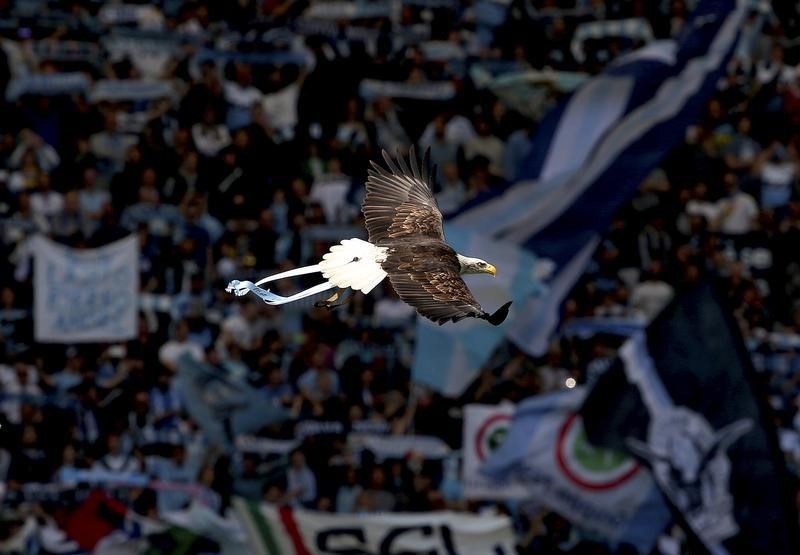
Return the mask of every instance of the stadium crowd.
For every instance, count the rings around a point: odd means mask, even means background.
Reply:
[[[468,402],[512,401],[596,378],[614,357],[615,339],[561,336],[542,359],[532,359],[508,346],[459,399],[449,399],[410,382],[415,318],[388,287],[331,312],[308,303],[277,308],[223,291],[229,279],[255,277],[314,262],[334,241],[362,233],[359,208],[366,170],[382,149],[430,148],[437,171],[437,198],[444,214],[452,213],[482,192],[517,177],[536,118],[514,109],[475,78],[472,67],[488,68],[491,74],[536,69],[594,74],[619,55],[642,44],[638,35],[587,39],[579,56],[570,41],[579,23],[637,17],[658,39],[678,34],[692,3],[596,0],[510,2],[507,14],[494,2],[405,1],[395,9],[337,14],[335,4],[257,0],[126,3],[65,0],[0,1],[0,307],[0,497],[4,511],[0,543],[16,534],[31,515],[54,533],[87,493],[75,484],[76,469],[140,473],[185,489],[108,488],[115,498],[143,517],[183,509],[192,497],[223,514],[233,495],[336,512],[425,511],[447,508],[479,509],[461,497],[455,458],[386,455],[352,447],[343,434],[360,427],[386,434],[436,436],[455,452],[461,443],[461,407]],[[800,476],[800,225],[800,19],[787,4],[770,13],[754,10],[749,34],[701,120],[619,214],[564,309],[565,316],[653,316],[669,301],[677,285],[709,270],[723,277],[757,369],[768,387],[786,463]],[[27,239],[38,232],[75,248],[99,247],[133,233],[139,238],[141,303],[138,337],[124,344],[37,345],[33,337],[32,271]],[[189,354],[258,389],[266,405],[285,408],[287,417],[260,430],[252,444],[268,437],[274,450],[213,447],[188,414],[177,376],[180,357]],[[591,543],[560,516],[524,506],[499,506],[516,518],[520,553],[611,553],[605,546]],[[341,422],[338,433],[315,433],[307,422]],[[664,553],[677,553],[677,531],[659,544]],[[69,544],[46,538],[44,550]]]

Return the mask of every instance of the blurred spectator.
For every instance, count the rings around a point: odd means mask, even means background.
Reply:
[[[85,359],[74,347],[70,347],[66,353],[67,360],[64,369],[54,374],[51,379],[53,385],[58,393],[65,393],[70,389],[80,384],[83,380],[83,372],[85,363]]]
[[[468,139],[464,144],[464,156],[467,162],[472,162],[476,156],[483,156],[489,160],[489,171],[494,175],[498,177],[503,177],[504,159],[504,153],[505,145],[497,136],[493,135],[489,122],[484,117],[478,117],[475,122],[475,130],[477,134]]]
[[[730,235],[743,235],[752,231],[755,227],[759,211],[757,203],[753,197],[739,189],[739,178],[733,173],[728,172],[723,177],[723,185],[725,189],[726,196],[718,202],[718,208],[717,229],[722,233]]]
[[[270,321],[260,313],[260,308],[254,300],[246,299],[239,304],[239,311],[229,316],[222,321],[221,332],[218,342],[218,349],[221,355],[234,344],[244,351],[249,352],[256,352],[262,345],[264,335],[271,326]]]
[[[311,356],[310,366],[299,378],[297,384],[302,395],[310,401],[315,402],[324,401],[323,393],[328,393],[334,395],[339,394],[339,379],[337,374],[327,366],[325,350],[319,349]]]
[[[725,150],[725,162],[729,168],[737,172],[745,173],[749,172],[761,149],[759,144],[750,136],[752,125],[750,118],[745,115],[739,118],[736,128],[736,132],[729,143]]]
[[[9,422],[16,424],[21,422],[23,402],[24,396],[39,397],[42,393],[38,372],[35,368],[21,360],[17,360],[10,366],[0,364],[0,382],[3,390],[9,397],[0,404],[0,408]]]
[[[174,372],[177,368],[177,362],[182,356],[187,355],[197,361],[203,361],[205,357],[202,346],[191,340],[189,336],[189,328],[188,324],[185,320],[181,320],[175,325],[173,338],[165,343],[159,350],[158,355],[159,361],[168,369]]]
[[[49,174],[43,173],[39,176],[38,185],[35,191],[30,194],[30,206],[33,217],[47,223],[48,229],[51,225],[53,220],[64,208],[64,196],[60,193],[52,189],[51,179]]]
[[[387,512],[392,511],[395,507],[395,497],[387,489],[387,479],[385,469],[381,466],[375,466],[370,473],[368,485],[358,496],[357,507],[357,512]]]
[[[208,105],[203,112],[202,120],[192,126],[192,139],[200,154],[209,157],[213,157],[219,153],[222,149],[231,144],[231,137],[227,127],[218,122],[218,115],[214,108]]]
[[[653,262],[669,263],[673,247],[672,243],[672,239],[666,230],[666,223],[662,215],[656,215],[651,222],[646,225],[639,234],[638,241],[639,256],[641,267],[647,267]]]
[[[20,134],[20,141],[17,147],[11,154],[8,160],[8,166],[14,169],[24,167],[26,157],[32,157],[37,167],[43,172],[48,173],[54,170],[60,164],[60,158],[57,151],[50,145],[43,141],[41,137],[29,129],[23,129]]]
[[[348,467],[345,472],[345,479],[343,484],[341,484],[337,490],[335,504],[335,511],[341,513],[353,513],[356,509],[356,501],[364,489],[358,483],[358,476],[356,468]]]
[[[107,438],[105,453],[94,463],[93,468],[122,473],[137,472],[141,470],[140,461],[130,453],[124,451],[121,438],[115,434],[109,434]]]
[[[146,460],[147,472],[156,479],[164,483],[183,485],[187,486],[196,480],[197,470],[190,465],[187,459],[185,450],[182,444],[171,445],[169,457],[156,456],[150,457]],[[191,500],[190,494],[186,491],[165,489],[158,492],[157,499],[159,513],[164,514],[171,511],[175,511],[185,508]]]
[[[101,165],[98,169],[105,174],[117,173],[122,169],[129,148],[138,142],[136,137],[122,133],[118,129],[116,113],[110,111],[104,114],[103,130],[92,135],[89,139],[89,147],[93,155],[97,157],[98,161]]]
[[[378,147],[383,149],[391,153],[404,152],[410,144],[407,134],[401,123],[395,106],[391,99],[383,97],[376,100],[372,103],[370,112],[366,116],[367,120],[374,128],[374,141]]]
[[[784,208],[792,196],[794,184],[798,176],[798,158],[794,148],[788,148],[779,141],[774,141],[760,154],[754,163],[754,172],[760,180],[760,203],[763,208],[772,209]]]
[[[467,201],[467,192],[464,184],[459,177],[458,172],[458,166],[453,162],[448,162],[440,169],[441,179],[441,189],[436,195],[436,199],[442,214],[446,216],[455,212]]]
[[[311,509],[317,497],[317,482],[314,474],[306,463],[306,459],[304,454],[301,450],[297,449],[291,452],[289,468],[287,470],[287,488],[285,496],[286,501],[293,504],[299,504]]]
[[[667,283],[662,279],[664,271],[662,264],[659,262],[652,262],[647,271],[643,273],[638,284],[636,284],[631,292],[629,302],[631,307],[637,311],[648,320],[653,319],[669,302],[672,298],[674,293],[673,287]]]

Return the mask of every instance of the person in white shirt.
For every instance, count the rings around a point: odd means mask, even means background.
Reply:
[[[30,202],[31,210],[35,217],[42,218],[48,222],[64,209],[64,195],[51,189],[51,179],[48,173],[42,173],[39,178],[39,189],[30,195]]]
[[[184,354],[188,354],[195,360],[200,362],[205,360],[205,354],[202,346],[194,342],[189,339],[189,328],[186,320],[181,320],[176,323],[173,338],[165,343],[159,350],[158,356],[160,363],[173,372],[177,370],[177,362]]]
[[[15,396],[25,395],[38,396],[42,395],[42,391],[39,385],[39,377],[36,368],[21,361],[16,361],[12,367],[0,364],[0,384],[3,392],[12,397],[3,401],[0,405],[0,410],[4,413],[9,422],[16,424],[21,422],[21,400],[13,398]]]
[[[643,275],[642,280],[636,285],[632,289],[629,300],[629,306],[636,311],[644,316],[648,321],[655,317],[670,301],[674,294],[674,290],[672,286],[662,280],[663,270],[662,264],[658,261],[654,261],[649,266],[647,270]]]
[[[789,148],[776,139],[757,157],[753,170],[760,180],[761,184],[760,199],[760,204],[763,208],[770,209],[782,208],[787,205],[791,198],[793,185],[800,172],[800,163],[797,158],[797,154],[794,148]]]
[[[250,66],[240,63],[236,63],[234,68],[235,76],[234,80],[228,80],[223,83],[224,96],[230,107],[227,117],[227,128],[234,129],[248,125],[251,121],[251,108],[262,101],[263,93],[252,84],[252,71]]]
[[[264,335],[268,330],[274,327],[272,322],[263,316],[260,311],[264,310],[254,301],[246,300],[240,306],[239,312],[225,318],[221,325],[221,332],[216,345],[218,353],[223,360],[228,357],[228,346],[235,343],[242,351],[252,351],[260,348],[262,344]]]
[[[467,117],[461,115],[443,114],[435,119],[427,125],[420,138],[417,144],[424,145],[429,145],[433,144],[436,134],[436,129],[438,125],[444,125],[444,140],[459,146],[463,145],[469,140],[475,136],[475,130]]]
[[[122,447],[121,438],[115,434],[110,434],[107,440],[107,453],[93,464],[92,469],[116,472],[122,474],[127,473],[138,472],[142,469],[139,461],[133,456],[125,452]]]
[[[499,177],[503,177],[504,171],[504,163],[505,145],[499,138],[493,135],[488,121],[483,118],[477,118],[475,127],[477,135],[467,140],[464,146],[464,157],[468,162],[480,155],[484,156],[489,160],[490,164],[489,169],[491,174]]]
[[[758,205],[752,196],[740,190],[738,178],[733,172],[727,172],[723,178],[723,184],[728,195],[717,202],[718,214],[715,226],[719,232],[730,235],[743,235],[753,230],[759,211]]]
[[[20,143],[11,154],[8,160],[9,167],[13,169],[20,168],[26,153],[31,152],[35,158],[37,164],[40,169],[45,172],[53,171],[60,164],[60,158],[57,151],[43,140],[39,135],[29,129],[23,129],[20,133]]]
[[[263,95],[261,105],[266,118],[274,132],[273,139],[277,142],[282,142],[293,139],[298,119],[298,101],[302,84],[305,76],[305,71],[297,74],[297,70],[290,65],[286,65],[269,76],[271,86],[267,93]]]
[[[203,115],[203,121],[194,124],[191,129],[191,133],[193,141],[199,153],[208,157],[215,157],[222,149],[231,144],[231,136],[226,126],[217,122],[217,114],[213,107],[208,106]]]

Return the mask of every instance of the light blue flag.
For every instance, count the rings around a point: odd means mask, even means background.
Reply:
[[[185,354],[178,361],[178,387],[190,415],[197,423],[211,443],[230,450],[234,449],[234,438],[240,435],[255,432],[260,428],[275,422],[286,420],[289,416],[288,410],[282,406],[272,403],[262,392],[243,381],[231,377],[226,371],[203,362],[199,362]]]
[[[518,405],[502,445],[489,455],[481,471],[499,492],[511,484],[528,498],[562,514],[586,534],[616,544],[629,543],[643,553],[649,553],[660,534],[671,521],[671,514],[648,469],[629,456],[615,451],[593,447],[587,440],[581,417],[577,414],[586,395],[582,386],[574,389],[530,398]]]
[[[531,295],[542,291],[540,287],[507,289],[506,297],[514,302],[505,329],[507,338],[524,351],[537,357],[545,352],[560,321],[560,305],[581,275],[618,208],[634,194],[643,180],[684,137],[687,127],[697,121],[714,90],[736,45],[746,10],[745,0],[705,0],[700,3],[677,40],[656,41],[615,61],[605,72],[583,83],[574,93],[548,113],[541,122],[517,182],[501,190],[476,199],[448,221],[452,228],[480,234],[485,240],[517,247],[555,265],[547,294]],[[423,339],[429,328],[420,323],[418,334],[422,339],[412,377],[452,395],[452,383],[463,384],[474,378],[502,337],[485,326],[467,341],[461,335],[443,336],[434,345],[438,356]],[[477,345],[468,357],[456,359],[462,351],[457,342]],[[457,377],[428,375],[435,372],[459,372]],[[436,356],[438,371],[426,363]],[[492,252],[475,254],[492,261]],[[492,306],[478,295],[480,303]],[[503,265],[494,263],[502,273]]]

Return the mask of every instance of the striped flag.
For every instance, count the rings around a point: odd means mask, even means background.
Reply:
[[[256,555],[310,555],[303,539],[298,533],[291,507],[276,507],[240,498],[234,499],[234,505],[245,526],[252,547]]]
[[[618,208],[628,199],[665,155],[684,138],[687,127],[697,120],[723,73],[736,44],[746,11],[746,0],[703,0],[677,40],[657,41],[617,60],[603,73],[589,80],[543,118],[518,182],[489,197],[480,198],[449,220],[450,229],[478,233],[489,240],[504,243],[553,262],[555,269],[546,294],[532,295],[519,288],[506,290],[507,297],[515,301],[505,329],[507,338],[531,355],[543,354],[559,321],[559,307],[583,271]],[[488,347],[464,363],[453,360],[439,364],[437,372],[456,372],[473,377],[492,352]],[[437,339],[437,348],[456,353],[465,339],[452,327],[448,337]],[[432,370],[415,364],[414,377],[420,381]],[[424,361],[431,352],[423,342],[417,361]]]

